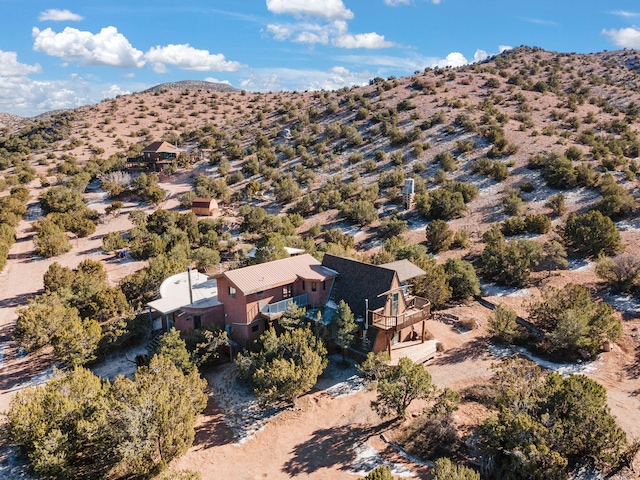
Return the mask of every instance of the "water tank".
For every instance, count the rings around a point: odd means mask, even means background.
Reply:
[[[406,195],[413,195],[414,193],[414,179],[406,179],[404,183],[403,194]]]

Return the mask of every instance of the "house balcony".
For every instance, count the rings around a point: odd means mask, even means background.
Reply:
[[[415,324],[430,317],[430,302],[426,299],[415,296],[407,297],[406,310],[398,315],[384,315],[384,307],[370,312],[371,316],[371,325],[382,330],[395,332]]]
[[[291,303],[295,302],[298,307],[301,307],[309,305],[309,296],[306,292],[305,294],[300,295],[273,303],[265,304],[260,304],[260,313],[268,319],[272,320],[280,317]]]

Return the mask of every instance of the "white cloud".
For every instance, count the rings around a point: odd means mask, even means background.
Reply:
[[[306,21],[302,21],[292,24],[268,24],[267,30],[275,40],[282,41],[290,40],[298,43],[332,45],[341,48],[353,49],[358,48],[375,49],[392,47],[396,44],[386,40],[384,36],[374,32],[354,34],[349,33],[347,20],[354,18],[353,13],[344,6],[342,0],[267,0],[267,7],[271,12],[279,14],[290,14],[300,18],[307,17]],[[309,21],[308,17],[320,18],[320,21]],[[405,2],[409,0],[391,0]]]
[[[208,77],[204,78],[204,82],[205,81],[213,83],[219,83],[229,85],[231,85],[230,81],[226,80],[220,80],[213,77]]]
[[[124,90],[118,85],[110,85],[109,87],[101,92],[104,99],[105,98],[114,98],[120,95],[126,95],[132,93],[132,92],[128,90]]]
[[[331,44],[337,47],[351,49],[358,48],[377,49],[395,46],[395,43],[386,40],[384,36],[373,32],[358,34],[350,34],[348,31],[348,25],[346,21],[341,20],[337,20],[330,23],[323,24],[307,22],[302,22],[294,24],[271,24],[267,26],[267,31],[272,34],[274,39],[281,41],[290,40],[298,43],[315,44]]]
[[[295,29],[288,25],[270,24],[267,27],[267,31],[273,35],[274,39],[281,41],[287,40],[289,38],[295,33]]]
[[[251,75],[240,82],[240,87],[247,90],[256,91],[270,91],[291,90],[295,91],[314,90],[334,90],[344,87],[367,85],[370,79],[376,76],[367,70],[360,72],[353,72],[342,66],[336,66],[326,71],[318,70],[300,70],[283,68],[254,70]]]
[[[16,52],[7,52],[0,50],[0,70],[3,76],[14,77],[26,76],[35,73],[41,73],[41,68],[39,64],[33,65],[29,65],[18,62]]]
[[[375,49],[391,47],[395,45],[393,42],[386,41],[384,36],[371,31],[370,33],[366,33],[353,35],[344,35],[333,39],[332,44],[342,48],[360,48]]]
[[[353,18],[353,12],[345,7],[342,0],[267,0],[266,3],[268,10],[276,14],[289,14],[297,16],[310,16],[324,18],[329,20],[342,19],[344,20]]]
[[[73,78],[67,81],[35,81],[25,77],[0,77],[0,111],[9,112],[13,114],[28,117],[52,110],[72,108],[89,103],[92,99],[86,94],[89,89],[88,85],[79,79]]]
[[[498,45],[499,53],[502,53],[509,50],[512,50],[513,47],[506,45]]]
[[[240,62],[230,61],[226,61],[224,54],[212,54],[207,50],[202,50],[191,47],[189,44],[183,44],[175,45],[171,44],[163,47],[159,46],[153,47],[145,54],[146,61],[150,62],[155,72],[162,73],[167,71],[166,65],[173,65],[185,70],[202,71],[237,71],[241,66]]]
[[[628,28],[604,30],[603,28],[602,33],[610,38],[610,41],[617,46],[625,48],[633,48],[635,49],[640,48],[640,30],[635,27],[626,27]]]
[[[611,14],[622,17],[629,18],[639,17],[640,13],[627,11],[621,10],[617,10],[619,11],[615,11],[611,12]]]
[[[489,57],[488,53],[484,50],[480,49],[477,49],[474,55],[474,62],[480,62],[487,59]]]
[[[441,68],[450,67],[457,67],[465,65],[469,62],[467,60],[460,52],[452,52],[443,59],[440,59],[432,62],[431,67],[437,67]]]
[[[142,52],[132,47],[126,37],[118,32],[116,27],[110,26],[104,28],[97,34],[68,27],[59,33],[55,33],[50,27],[42,31],[37,28],[33,28],[34,50],[53,56],[59,57],[67,61],[76,61],[83,65],[101,65],[124,68],[140,68],[145,64]]]
[[[80,15],[72,12],[68,10],[50,9],[40,13],[39,17],[39,21],[80,21],[85,18]]]

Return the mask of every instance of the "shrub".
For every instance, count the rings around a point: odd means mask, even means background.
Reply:
[[[505,214],[512,216],[519,215],[522,209],[523,201],[521,197],[515,192],[510,192],[504,197],[502,201]]]
[[[450,228],[446,221],[438,219],[439,220],[433,220],[426,228],[426,239],[432,252],[437,252],[449,249],[454,237],[454,233]]]
[[[499,341],[510,344],[519,336],[521,335],[521,327],[516,323],[517,313],[511,308],[503,304],[497,304],[487,324],[488,332]]]
[[[564,241],[567,245],[575,250],[588,256],[597,256],[602,252],[608,254],[613,254],[622,249],[622,245],[620,235],[615,225],[611,219],[603,215],[600,211],[595,210],[581,215],[571,214],[563,226],[559,229]]]
[[[640,256],[630,253],[624,253],[611,258],[601,256],[598,260],[596,268],[596,274],[615,290],[622,292],[627,292],[637,285],[640,274]]]
[[[615,315],[612,307],[606,303],[593,301],[588,288],[582,285],[568,284],[562,289],[547,286],[542,292],[541,297],[530,302],[527,308],[529,313],[529,320],[545,332],[544,346],[548,352],[561,358],[580,358],[585,353],[590,356],[597,354],[605,341],[615,341],[622,335],[622,325],[620,319]]]
[[[363,200],[357,200],[357,201],[346,203],[342,206],[341,210],[348,220],[354,223],[364,226],[374,222],[378,219],[378,214],[375,205],[371,202]]]
[[[514,240],[506,242],[501,232],[494,228],[488,231],[483,235],[483,239],[486,244],[481,256],[481,263],[484,276],[488,279],[504,285],[511,286],[523,287],[527,284],[531,271],[531,267],[537,264],[543,257],[542,247],[538,243],[528,240]]]
[[[455,170],[457,168],[456,161],[451,152],[443,152],[436,155],[435,159],[440,165],[442,169],[446,172]]]

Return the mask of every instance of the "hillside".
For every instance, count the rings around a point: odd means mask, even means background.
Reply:
[[[158,91],[161,92],[165,91],[182,92],[186,90],[194,90],[212,92],[236,92],[240,90],[227,84],[204,81],[184,80],[184,81],[164,83],[147,89],[145,92],[154,92]]]
[[[603,299],[616,309],[604,312],[624,330],[614,346],[599,339],[560,359],[574,362],[554,366],[583,372],[605,386],[613,414],[630,438],[640,435],[637,413],[640,388],[640,275],[632,278],[622,294],[595,272],[601,252],[614,260],[627,252],[631,269],[640,274],[639,166],[640,142],[640,57],[634,50],[570,55],[521,46],[480,63],[453,69],[428,69],[404,78],[373,78],[367,86],[332,91],[252,93],[209,82],[175,82],[72,110],[52,112],[34,119],[9,118],[0,136],[0,199],[13,211],[0,213],[0,223],[15,222],[16,244],[5,241],[8,260],[0,279],[0,329],[9,333],[15,324],[15,309],[43,290],[42,276],[54,262],[72,269],[88,257],[103,264],[109,284],[118,288],[133,309],[151,300],[161,280],[192,263],[209,273],[245,264],[251,247],[299,247],[319,256],[326,252],[382,263],[404,258],[419,258],[432,275],[449,259],[466,259],[481,278],[482,296],[495,304],[504,303],[526,318],[529,304],[548,288],[577,283],[600,306]],[[300,473],[291,452],[300,460],[309,449],[308,472],[329,466],[318,478],[337,478],[354,467],[345,460],[359,440],[371,436],[386,456],[400,456],[385,443],[403,428],[399,423],[377,434],[381,421],[369,407],[370,391],[336,401],[320,390],[302,399],[301,406],[273,420],[255,443],[233,444],[222,405],[212,401],[200,422],[195,446],[177,465],[205,471],[215,463],[225,463],[230,479],[247,453],[266,460],[245,467],[253,474]],[[490,345],[489,310],[476,301],[436,302],[437,287],[421,294],[456,318],[467,320],[471,330],[462,332],[435,315],[427,328],[445,346],[428,368],[438,386],[462,392],[487,383],[501,346]],[[36,362],[18,352],[14,344],[4,352],[5,369],[0,377],[0,410],[6,409],[13,392],[36,375],[45,375],[55,358],[49,350]],[[126,158],[136,158],[143,147],[160,139],[188,151],[159,175],[126,170]],[[500,232],[508,239],[496,246],[495,256],[504,254],[501,268],[513,273],[536,245],[546,262],[564,245],[569,253],[567,265],[544,262],[520,278],[493,272],[484,254]],[[41,206],[58,225],[70,251],[48,258],[37,257],[33,239]],[[582,245],[563,234],[579,215],[594,212],[622,238],[615,248],[588,249],[606,240],[588,230]],[[460,443],[491,413],[469,393],[456,417]],[[193,196],[217,198],[221,212],[217,219],[180,216]],[[409,177],[415,181],[415,205],[408,210],[402,206],[402,186]],[[38,198],[52,187],[65,185],[76,194],[74,203],[63,196]],[[427,241],[427,229],[436,225],[453,231],[436,249],[437,234]],[[19,183],[28,186],[32,194],[25,207],[19,200]],[[148,277],[134,275],[159,257]],[[120,249],[129,249],[129,258],[112,255]],[[326,447],[327,455],[317,455],[319,441]],[[550,341],[533,352],[542,356]],[[602,348],[611,350],[589,363]],[[129,369],[136,366],[122,354]]]
[[[372,79],[370,86],[330,92],[281,92],[277,93],[219,92],[190,88],[179,91],[181,82],[64,112],[64,132],[58,127],[56,135],[34,144],[29,157],[31,164],[47,166],[48,175],[54,175],[58,165],[71,161],[81,165],[92,159],[129,155],[142,145],[161,139],[193,150],[199,148],[215,167],[222,160],[222,171],[198,165],[195,170],[223,177],[234,194],[228,197],[261,202],[272,198],[282,172],[288,172],[314,205],[306,214],[337,208],[337,204],[316,198],[329,179],[342,179],[363,186],[384,180],[376,204],[381,214],[399,207],[399,192],[388,172],[416,177],[418,191],[437,186],[440,155],[450,151],[455,161],[446,167],[448,179],[471,182],[480,188],[480,196],[471,202],[465,215],[452,223],[480,233],[489,223],[503,220],[500,192],[530,181],[535,190],[521,194],[530,212],[545,212],[544,202],[553,192],[545,185],[541,171],[526,168],[532,156],[572,150],[576,162],[599,174],[610,171],[617,183],[634,195],[638,186],[633,175],[637,169],[638,89],[637,54],[627,51],[585,55],[561,54],[522,47],[483,62],[455,69],[428,70],[406,78]],[[597,189],[571,188],[565,191],[569,211],[586,207],[600,199]],[[499,183],[490,177],[497,164],[484,160],[487,156],[506,167],[508,177]],[[257,149],[256,137],[266,137],[273,154]],[[249,181],[258,181],[260,195],[242,193]],[[340,201],[357,198],[358,188],[342,193]],[[25,122],[22,137],[40,130]],[[286,128],[292,133],[289,139],[281,135]],[[266,204],[271,208],[293,207],[286,205]]]

